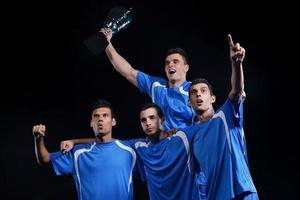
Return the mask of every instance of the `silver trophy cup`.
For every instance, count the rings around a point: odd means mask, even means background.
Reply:
[[[113,7],[109,12],[108,17],[104,22],[104,27],[110,28],[112,30],[113,34],[115,34],[126,28],[131,23],[132,19],[130,13],[132,9],[131,7],[129,10],[128,10],[123,7]]]
[[[125,29],[126,29],[131,22],[132,20],[130,13],[132,9],[131,8],[127,10],[126,8],[119,6],[115,7],[114,7],[109,11],[108,16],[104,22],[103,27],[109,28],[111,29],[113,34],[116,34]],[[95,55],[99,54],[104,51],[108,43],[105,36],[101,33],[99,32],[87,38],[84,42],[85,46]]]

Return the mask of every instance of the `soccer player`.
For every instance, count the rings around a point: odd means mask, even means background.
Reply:
[[[168,200],[175,199],[182,200],[189,199],[193,200],[200,199],[200,195],[196,177],[192,148],[193,137],[188,136],[182,132],[178,132],[172,135],[162,130],[165,117],[160,107],[152,102],[143,106],[140,112],[140,122],[144,132],[147,136],[146,139],[138,139],[128,140],[136,151],[140,162],[140,166],[144,171],[145,175],[144,179],[147,183],[149,194],[151,200]]]
[[[95,138],[93,142],[85,144],[76,145],[72,150],[64,154],[60,152],[49,153],[44,143],[44,138],[46,129],[46,125],[37,125],[33,126],[33,131],[35,146],[36,157],[39,164],[44,164],[51,163],[57,176],[63,174],[72,175],[75,181],[78,197],[79,200],[100,199],[129,200],[133,199],[133,192],[132,175],[136,160],[136,154],[134,150],[120,141],[112,138],[112,127],[116,125],[116,119],[110,103],[104,100],[99,100],[93,105],[90,126],[92,127],[95,134]]]
[[[218,200],[240,199],[249,200],[255,200],[259,198],[251,176],[248,163],[245,138],[243,126],[243,115],[244,87],[244,79],[242,63],[245,55],[245,49],[238,44],[234,44],[230,35],[228,37],[232,61],[231,88],[228,98],[218,111],[214,112],[213,105],[216,99],[211,85],[204,79],[197,79],[192,82],[189,91],[189,102],[197,114],[196,123],[194,126],[188,127],[182,130],[186,135],[194,135],[193,148],[193,153],[200,169],[207,179],[206,186],[206,195],[207,199]]]

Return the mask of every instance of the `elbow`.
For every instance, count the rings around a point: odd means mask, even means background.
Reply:
[[[46,165],[50,163],[50,159],[49,161],[47,160],[38,159],[37,162],[40,166],[42,166]]]
[[[239,102],[242,98],[243,100],[246,96],[246,94],[244,90],[245,89],[239,89],[241,90],[238,90],[235,96],[238,98],[236,99],[239,99]]]
[[[42,166],[46,165],[46,163],[38,159],[37,162],[40,166]]]
[[[49,155],[42,157],[38,157],[37,159],[37,163],[41,166],[46,165],[50,163],[50,159]]]
[[[242,83],[238,84],[236,84],[234,88],[233,86],[233,92],[237,94],[238,95],[242,95],[244,92],[244,84]]]
[[[231,95],[238,97],[240,97],[244,95],[245,94],[244,87],[237,87],[233,89],[232,89],[230,93],[231,93]]]
[[[241,102],[240,101],[245,99],[246,98],[246,94],[244,90],[232,90],[229,94],[230,99],[235,103],[237,104]]]

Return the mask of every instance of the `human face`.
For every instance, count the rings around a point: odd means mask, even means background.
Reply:
[[[169,82],[174,84],[177,82],[180,84],[182,84],[186,79],[186,74],[189,68],[188,64],[185,63],[183,58],[180,54],[176,53],[175,53],[167,56],[167,57],[165,60],[165,71]],[[175,85],[175,86],[179,86],[180,85]]]
[[[155,108],[149,107],[151,108],[141,111],[140,116],[140,120],[143,130],[148,136],[152,136],[159,133],[162,129],[162,119],[159,117]]]
[[[204,113],[208,111],[211,111],[213,107],[212,106],[216,99],[214,95],[212,95],[207,84],[203,83],[197,83],[199,84],[192,85],[190,88],[189,104],[194,110],[198,112],[199,111],[202,113]]]
[[[93,129],[96,137],[97,136],[100,134],[105,135],[110,135],[111,137],[112,131],[112,127],[116,125],[116,121],[115,118],[112,117],[111,109],[109,108],[103,107],[95,109],[92,113],[91,126]]]

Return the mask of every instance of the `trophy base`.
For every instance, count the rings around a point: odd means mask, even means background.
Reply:
[[[97,55],[103,52],[109,43],[108,42],[106,38],[102,33],[99,32],[89,37],[83,42],[85,45],[89,50],[89,51],[95,55]]]

